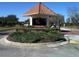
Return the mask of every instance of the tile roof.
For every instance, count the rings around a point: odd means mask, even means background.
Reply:
[[[56,15],[56,13],[51,10],[43,4],[41,3],[40,3],[36,5],[29,10],[22,15],[24,16],[28,16],[36,14],[40,14],[51,15]]]

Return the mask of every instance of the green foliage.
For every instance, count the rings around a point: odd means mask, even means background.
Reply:
[[[62,33],[55,31],[51,31],[47,33],[47,38],[50,39],[52,40],[50,41],[55,41],[59,38],[63,38],[64,37]]]
[[[0,26],[13,26],[17,24],[18,22],[18,17],[17,19],[16,15],[9,15],[6,17],[0,17]]]
[[[10,35],[14,40],[14,41],[21,42],[27,42],[31,43],[37,41],[41,38],[40,33],[29,32],[27,33],[15,32]]]
[[[44,40],[46,41],[49,40],[51,42],[55,41],[59,38],[63,38],[63,34],[59,32],[56,31],[58,30],[54,31],[51,29],[52,30],[48,29],[43,29],[43,31],[34,31],[30,30],[32,31],[21,32],[18,30],[10,35],[9,37],[12,37],[9,39],[17,42],[21,42],[25,43],[23,42],[32,43],[36,43],[41,41],[45,41]],[[33,30],[34,30],[34,29],[33,28]],[[36,30],[36,29],[35,28],[35,30]]]

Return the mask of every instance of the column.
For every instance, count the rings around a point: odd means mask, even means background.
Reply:
[[[32,26],[32,17],[30,17],[30,26]]]
[[[47,17],[46,21],[47,19],[47,25],[49,28],[49,19],[51,18]]]

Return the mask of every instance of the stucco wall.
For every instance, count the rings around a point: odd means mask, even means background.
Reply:
[[[53,16],[52,16],[48,18],[49,22],[50,25],[54,25],[55,24],[58,28],[59,24],[59,20],[57,19]]]

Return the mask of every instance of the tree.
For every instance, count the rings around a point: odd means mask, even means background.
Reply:
[[[31,19],[27,19],[27,21],[26,19],[24,23],[29,24],[31,22],[29,20]]]
[[[18,22],[18,17],[17,19],[16,15],[9,15],[6,17],[0,17],[0,26],[13,26],[17,24]]]
[[[6,18],[8,25],[12,26],[18,23],[18,17],[17,19],[16,15],[8,15]]]
[[[79,9],[76,7],[70,7],[72,8],[68,8],[67,13],[68,11],[68,16],[67,23],[69,23],[76,26],[79,26]]]
[[[0,17],[0,25],[3,26],[5,25],[5,21],[6,23],[5,17]]]

